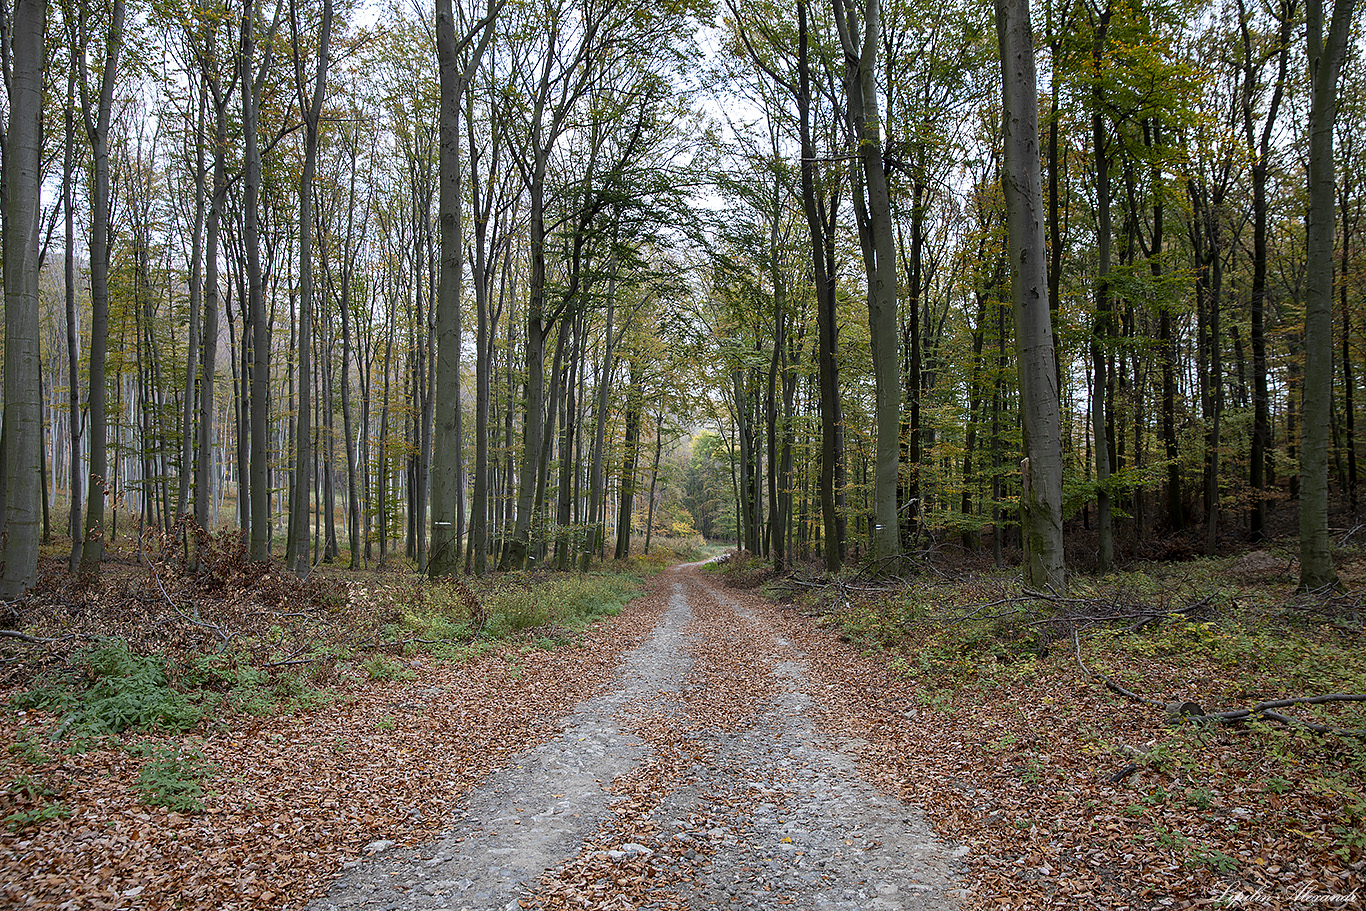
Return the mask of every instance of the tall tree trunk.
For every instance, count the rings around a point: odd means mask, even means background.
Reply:
[[[879,561],[878,571],[896,571],[900,551],[897,499],[900,438],[900,382],[897,344],[897,278],[895,246],[888,185],[882,157],[882,139],[876,78],[878,52],[882,43],[881,0],[864,0],[862,15],[848,0],[832,0],[846,66],[844,80],[850,126],[857,146],[854,201],[867,280],[867,298],[875,390],[876,448],[873,499],[872,559]]]
[[[1350,36],[1354,5],[1353,0],[1334,0],[1331,21],[1324,39],[1323,0],[1308,0],[1308,59],[1310,64],[1311,98],[1309,117],[1309,206],[1306,229],[1307,247],[1303,430],[1300,459],[1300,590],[1312,591],[1337,586],[1338,580],[1331,553],[1331,541],[1328,530],[1328,441],[1332,386],[1332,310],[1335,177],[1333,139],[1338,78]]]
[[[1239,0],[1241,31],[1244,49],[1243,67],[1244,77],[1240,98],[1245,136],[1251,160],[1253,243],[1253,271],[1249,302],[1253,382],[1253,419],[1249,479],[1254,492],[1249,530],[1252,541],[1257,542],[1264,538],[1268,504],[1265,494],[1268,487],[1267,469],[1271,440],[1265,323],[1268,250],[1268,206],[1267,187],[1273,130],[1286,84],[1290,44],[1296,0],[1283,0],[1274,11],[1279,20],[1278,43],[1272,48],[1278,68],[1259,138],[1254,130],[1256,72],[1263,62],[1255,56],[1249,36],[1249,18],[1243,0]]]
[[[460,96],[464,82],[458,69],[452,0],[436,0],[437,60],[440,80],[439,171],[440,266],[436,302],[436,346],[433,457],[431,477],[431,543],[427,569],[432,578],[454,574],[459,566],[460,546],[455,527],[457,501],[460,496],[457,462],[461,443],[458,434],[461,327],[460,290],[462,267],[461,234],[461,180],[459,150]]]
[[[91,105],[84,53],[77,54],[86,129],[91,145],[94,171],[91,201],[92,210],[90,236],[91,336],[89,369],[90,387],[88,402],[90,421],[89,483],[85,530],[80,566],[81,573],[97,574],[104,550],[104,512],[107,483],[107,379],[105,374],[108,326],[108,246],[110,191],[108,140],[114,86],[122,43],[124,0],[115,0],[105,47],[105,59],[97,103]],[[81,40],[72,43],[77,47],[85,47],[90,37],[83,26]]]
[[[192,232],[189,295],[190,308],[181,420],[181,446],[179,479],[175,517],[177,522],[188,518],[189,492],[194,476],[196,390],[202,314],[203,232],[206,216],[209,176],[205,151],[205,132],[207,125],[208,91],[201,81],[195,126],[195,163],[194,167],[195,205]],[[194,546],[191,531],[182,529],[185,552],[188,559]]]
[[[841,502],[843,485],[837,481],[837,473],[842,475],[843,455],[843,424],[839,385],[837,304],[835,290],[836,275],[827,265],[833,258],[833,243],[816,189],[814,143],[812,137],[808,13],[806,0],[798,0],[800,88],[797,97],[800,119],[802,158],[800,171],[803,203],[810,239],[813,271],[817,302],[819,391],[821,427],[821,449],[818,485],[825,545],[824,552],[827,572],[837,573],[844,560],[844,519]],[[830,223],[838,207],[837,196],[831,196],[829,207]]]
[[[242,98],[242,127],[245,141],[243,182],[244,190],[243,241],[245,245],[249,320],[251,328],[249,426],[250,434],[250,559],[257,561],[269,559],[271,525],[269,511],[268,425],[270,373],[270,334],[264,298],[263,275],[260,256],[259,215],[262,168],[258,137],[258,118],[260,97],[270,65],[271,41],[267,39],[265,59],[257,70],[254,30],[258,0],[249,0],[242,19],[241,36]],[[269,31],[272,38],[279,21],[282,6],[277,1],[274,23]]]
[[[639,437],[641,414],[641,366],[638,359],[631,358],[630,384],[627,394],[620,486],[615,559],[622,560],[629,556],[639,451]]]
[[[68,571],[75,573],[79,566],[82,548],[81,527],[82,478],[81,465],[81,446],[82,426],[80,390],[79,315],[76,298],[76,276],[73,184],[75,165],[75,87],[76,67],[72,66],[68,74],[67,105],[65,116],[65,148],[62,185],[65,228],[64,281],[65,287],[67,373],[69,414],[70,464],[68,470],[69,486],[69,533],[72,540]],[[0,485],[5,482],[0,474]]]
[[[0,432],[4,488],[3,543],[0,547],[0,598],[11,600],[22,596],[35,582],[39,540],[42,409],[40,386],[39,290],[39,221],[45,10],[45,0],[15,0],[10,36],[11,48],[10,105],[3,164],[5,185],[4,232],[5,343],[3,428]],[[117,17],[121,20],[121,0],[117,0]]]
[[[650,551],[655,513],[655,507],[662,451],[663,407],[656,411],[655,420],[656,437],[647,510],[646,533],[644,548],[644,553],[647,557]]]
[[[494,266],[489,261],[488,233],[500,146],[495,135],[490,154],[489,180],[482,194],[479,182],[478,147],[475,137],[473,116],[466,116],[466,128],[470,157],[470,178],[475,238],[474,286],[477,315],[476,344],[475,463],[473,482],[468,560],[475,574],[483,577],[487,570],[489,527],[489,485],[490,481],[489,440],[493,361],[492,335],[496,334],[496,326],[490,327],[490,296]]]
[[[195,469],[195,522],[201,529],[208,529],[212,524],[210,511],[214,444],[216,367],[218,350],[219,268],[218,258],[221,224],[227,189],[226,161],[227,145],[227,107],[229,99],[217,86],[211,75],[207,86],[214,92],[215,123],[214,130],[212,182],[206,226],[205,248],[201,372],[199,395],[198,456]]]
[[[1343,375],[1345,436],[1347,463],[1347,473],[1346,484],[1351,515],[1355,518],[1358,508],[1357,465],[1355,431],[1355,393],[1351,351],[1352,321],[1348,301],[1348,283],[1346,279],[1350,265],[1351,239],[1352,234],[1347,201],[1344,194],[1341,207],[1343,223],[1342,235],[1341,276],[1339,287],[1340,308],[1342,316],[1341,341],[1341,355]]]
[[[1107,3],[1096,26],[1092,50],[1092,130],[1097,202],[1097,248],[1098,264],[1095,295],[1095,313],[1090,346],[1094,375],[1091,411],[1095,458],[1098,543],[1097,571],[1103,575],[1111,569],[1114,557],[1113,528],[1110,490],[1112,426],[1107,407],[1109,384],[1108,376],[1110,339],[1113,334],[1109,280],[1112,233],[1108,141],[1104,113],[1103,74],[1105,47],[1111,10]]]
[[[1002,181],[1006,201],[1015,330],[1025,451],[1021,496],[1026,584],[1039,589],[1063,589],[1065,582],[1062,531],[1062,457],[1056,369],[1047,288],[1037,106],[1037,83],[1028,0],[996,0],[996,21],[1002,63],[1005,154]]]
[[[512,537],[504,554],[501,569],[523,568],[527,559],[544,429],[545,388],[544,377],[545,340],[550,326],[544,319],[545,269],[545,233],[544,210],[545,174],[544,152],[537,146],[533,178],[530,188],[530,229],[531,269],[524,354],[526,373],[522,457],[517,483],[516,522]]]
[[[313,255],[313,200],[319,141],[319,125],[328,72],[333,11],[332,0],[323,0],[318,40],[317,63],[311,87],[306,86],[303,59],[299,52],[301,29],[295,0],[290,0],[296,87],[304,129],[304,160],[299,182],[299,335],[298,339],[299,381],[296,418],[293,489],[291,499],[290,537],[287,543],[286,566],[302,578],[312,569],[309,554],[310,499],[312,489],[313,429],[312,425],[314,297]]]
[[[613,254],[610,261],[604,334],[604,348],[597,391],[595,430],[591,447],[590,466],[589,499],[587,522],[590,527],[588,538],[581,560],[581,569],[586,572],[593,554],[600,549],[605,538],[605,524],[603,518],[605,500],[604,485],[605,439],[611,378],[615,370],[614,358],[617,339],[613,332],[616,291],[616,259]]]

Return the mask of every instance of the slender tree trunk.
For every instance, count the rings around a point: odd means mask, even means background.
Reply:
[[[797,97],[800,119],[802,157],[801,168],[802,199],[809,232],[817,305],[818,343],[817,357],[821,427],[820,463],[818,485],[825,545],[824,551],[827,573],[839,572],[844,558],[844,518],[840,498],[843,485],[837,482],[837,473],[842,475],[843,455],[843,424],[839,385],[836,274],[826,266],[832,257],[833,239],[827,230],[816,188],[814,143],[812,137],[808,13],[806,0],[798,0],[800,88]],[[838,208],[837,197],[832,195],[829,206],[830,222]]]
[[[108,325],[108,239],[110,196],[108,138],[114,86],[122,43],[123,0],[115,0],[113,14],[105,48],[106,55],[97,102],[92,106],[89,96],[84,55],[77,53],[86,128],[91,144],[94,171],[91,201],[92,217],[90,233],[91,337],[89,369],[90,469],[84,543],[79,570],[89,576],[98,572],[105,545],[103,528],[108,466],[107,462],[106,365]],[[90,40],[87,33],[75,46],[82,47]]]
[[[1342,234],[1341,277],[1339,288],[1340,309],[1342,316],[1341,343],[1341,355],[1343,375],[1345,436],[1347,461],[1347,476],[1346,483],[1351,513],[1354,518],[1358,512],[1357,466],[1355,432],[1355,394],[1351,350],[1352,321],[1348,301],[1348,283],[1346,279],[1350,265],[1351,233],[1345,196],[1342,205],[1343,229]]]
[[[195,128],[195,206],[192,233],[189,291],[189,332],[182,400],[180,471],[175,512],[176,522],[188,518],[189,493],[194,473],[196,391],[202,315],[203,232],[206,216],[209,177],[205,151],[205,132],[207,125],[208,91],[201,82]],[[194,546],[191,531],[182,529],[187,559]]]
[[[641,368],[638,360],[631,359],[630,385],[627,395],[619,497],[615,559],[622,560],[629,556],[639,451],[639,437],[641,413]]]
[[[82,484],[81,457],[82,419],[80,405],[80,333],[76,294],[75,236],[73,194],[75,140],[75,87],[76,69],[73,65],[68,73],[67,106],[65,117],[65,150],[62,183],[65,237],[64,274],[66,318],[66,334],[70,453],[69,478],[69,533],[71,540],[69,571],[75,573],[78,569],[82,551],[81,518]],[[0,472],[0,484],[4,483]]]
[[[1054,351],[1047,288],[1037,110],[1037,85],[1028,0],[996,0],[996,22],[1002,62],[1005,153],[1002,180],[1006,201],[1016,342],[1025,451],[1021,496],[1026,583],[1035,588],[1062,589],[1065,584],[1062,532],[1062,470],[1061,431]]]
[[[5,340],[3,429],[0,433],[4,486],[3,535],[0,546],[0,598],[11,600],[22,596],[35,582],[39,540],[42,409],[40,383],[39,290],[39,211],[45,12],[45,0],[15,0],[10,36],[11,45],[10,104],[3,165],[5,186],[4,233]]]
[[[1310,63],[1311,99],[1309,118],[1309,208],[1306,228],[1307,248],[1303,430],[1300,459],[1300,590],[1312,591],[1338,586],[1328,529],[1328,429],[1332,396],[1332,310],[1335,177],[1333,139],[1338,78],[1350,36],[1354,6],[1353,0],[1334,0],[1326,40],[1323,31],[1323,0],[1308,0],[1308,59]]]
[[[264,298],[263,276],[260,256],[259,203],[262,177],[258,133],[259,98],[269,66],[270,49],[258,71],[255,56],[255,36],[256,0],[249,0],[242,22],[241,35],[242,89],[242,127],[245,141],[243,178],[244,194],[243,240],[245,245],[249,320],[251,329],[249,426],[250,432],[250,558],[256,562],[269,559],[271,530],[268,452],[268,427],[270,372],[269,327]],[[277,5],[275,21],[278,25],[280,9]]]
[[[587,521],[590,526],[588,541],[581,559],[581,569],[586,571],[593,555],[600,549],[605,538],[603,515],[605,501],[604,486],[605,437],[611,379],[615,370],[614,358],[617,339],[613,332],[616,289],[616,262],[614,256],[609,266],[609,279],[604,334],[604,349],[597,392],[595,428],[591,450],[590,467],[589,501]]]
[[[1253,240],[1253,270],[1249,301],[1253,383],[1253,420],[1249,478],[1253,491],[1250,531],[1251,541],[1258,542],[1264,538],[1268,504],[1265,495],[1269,482],[1267,471],[1271,441],[1265,324],[1268,256],[1268,202],[1267,187],[1273,130],[1286,84],[1290,42],[1294,21],[1295,0],[1283,0],[1274,11],[1279,20],[1278,42],[1272,49],[1277,65],[1277,76],[1264,116],[1260,138],[1254,134],[1256,70],[1263,64],[1255,55],[1248,34],[1248,15],[1240,0],[1240,26],[1244,48],[1244,78],[1240,100],[1251,165]]]
[[[214,97],[215,116],[212,181],[206,227],[204,277],[204,302],[200,389],[200,416],[198,430],[198,457],[195,469],[195,522],[201,529],[209,529],[213,523],[210,513],[211,475],[214,447],[216,363],[218,350],[219,270],[218,256],[221,224],[227,189],[226,163],[227,141],[227,96],[217,91]]]
[[[527,559],[544,429],[545,390],[544,375],[545,341],[549,326],[544,318],[545,266],[544,184],[545,176],[544,153],[537,147],[534,176],[530,189],[530,212],[531,284],[527,307],[527,324],[525,342],[526,378],[522,457],[518,478],[515,528],[502,562],[501,569],[523,568]]]
[[[644,554],[648,556],[651,546],[658,482],[659,478],[662,449],[663,412],[662,408],[656,412],[655,419],[656,438],[647,511],[646,534],[644,549]]]
[[[318,40],[317,65],[311,88],[306,86],[303,60],[299,53],[301,30],[295,1],[291,0],[291,11],[296,85],[304,129],[304,159],[299,184],[299,333],[298,341],[299,381],[296,418],[293,489],[291,499],[290,537],[287,543],[286,566],[302,578],[312,569],[309,552],[310,500],[313,487],[312,462],[314,455],[312,418],[314,301],[313,248],[313,200],[319,141],[319,125],[328,72],[333,11],[332,0],[323,0]]]
[[[1097,24],[1092,51],[1092,124],[1097,203],[1097,256],[1096,301],[1091,346],[1094,379],[1091,410],[1095,457],[1098,543],[1097,571],[1103,575],[1111,569],[1114,557],[1113,528],[1110,490],[1112,426],[1107,407],[1109,384],[1108,372],[1110,339],[1113,334],[1109,281],[1112,233],[1109,163],[1102,83],[1105,47],[1111,10],[1107,3]]]

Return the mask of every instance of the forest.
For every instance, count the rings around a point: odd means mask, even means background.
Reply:
[[[759,907],[1020,909],[1355,905],[1366,892],[1366,556],[1357,428],[1366,355],[1366,51],[1354,0],[350,0],[15,0],[0,4],[0,194],[4,295],[0,526],[0,906],[31,909],[473,907],[572,909]]]
[[[878,560],[894,571],[907,553],[949,545],[1004,561],[1045,549],[1047,569],[1025,567],[1032,584],[1063,584],[1062,566],[1103,573],[1119,560],[1211,553],[1303,527],[1305,586],[1332,585],[1328,527],[1347,535],[1358,513],[1355,383],[1362,372],[1360,136],[1366,105],[1351,4],[1049,1],[1039,8],[974,4],[834,4],[567,2],[372,7],[297,0],[247,3],[19,2],[6,21],[5,595],[30,587],[39,540],[68,535],[70,569],[93,573],[119,536],[140,553],[147,534],[180,536],[188,555],[198,535],[236,526],[253,560],[280,557],[299,574],[325,560],[375,566],[399,554],[433,575],[621,557],[656,527],[728,537],[780,568],[794,561]],[[1011,262],[1002,85],[1005,21],[1023,17],[1033,90],[1008,70],[1032,111],[1039,200],[1027,220],[1043,234],[1032,278]],[[1022,332],[1011,291],[1030,280],[1049,317]],[[1047,399],[1052,430],[1029,429],[1030,414]]]

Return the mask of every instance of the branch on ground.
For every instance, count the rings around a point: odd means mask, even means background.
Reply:
[[[1295,705],[1309,705],[1336,702],[1366,702],[1366,694],[1324,694],[1310,697],[1298,697],[1262,702],[1250,708],[1211,713],[1200,711],[1195,703],[1176,703],[1177,711],[1173,713],[1195,721],[1218,721],[1224,724],[1233,724],[1257,718],[1264,718],[1293,727],[1300,727],[1319,734],[1355,737],[1366,737],[1366,730],[1342,728],[1306,721],[1274,710]],[[1081,655],[1080,640],[1077,631],[1072,630],[1076,659],[1083,674],[1089,679],[1102,681],[1107,688],[1134,701],[1171,711],[1169,705],[1142,695],[1124,687],[1105,674],[1093,670],[1086,665]]]

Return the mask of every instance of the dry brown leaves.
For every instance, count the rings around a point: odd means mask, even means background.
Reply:
[[[174,742],[155,735],[128,736],[116,747],[98,749],[32,767],[5,751],[0,754],[0,780],[8,782],[21,772],[36,772],[72,815],[18,832],[0,829],[0,906],[29,909],[149,909],[212,906],[227,911],[297,907],[318,894],[365,843],[382,838],[411,845],[434,837],[464,794],[492,768],[516,752],[558,733],[546,725],[612,679],[621,653],[643,641],[657,621],[662,599],[652,597],[588,631],[580,644],[560,650],[494,653],[467,664],[442,665],[420,658],[409,661],[416,679],[401,683],[355,682],[346,700],[309,714],[258,719],[230,716],[218,731],[180,739],[194,744],[213,767],[202,813],[187,815],[139,805],[133,785],[143,761],[125,748]],[[0,712],[0,743],[11,745],[27,740],[51,719]],[[0,816],[12,812],[14,794],[0,795]]]
[[[575,859],[543,878],[538,890],[521,907],[561,911],[611,911],[648,905],[662,909],[687,908],[688,884],[694,881],[697,866],[716,851],[707,834],[722,824],[733,829],[759,800],[751,794],[734,795],[711,786],[704,774],[714,756],[715,732],[736,732],[754,724],[756,707],[765,704],[775,685],[768,665],[753,663],[755,629],[748,623],[737,624],[734,612],[714,602],[710,589],[683,575],[694,617],[685,629],[696,637],[690,648],[695,663],[679,694],[662,693],[660,701],[626,713],[626,727],[651,746],[655,754],[609,787],[618,798],[611,816]],[[685,787],[701,791],[682,829],[665,829],[657,811],[669,795]]]
[[[1172,734],[1162,715],[1081,680],[1067,650],[1057,649],[1032,680],[993,690],[962,690],[952,697],[929,697],[912,683],[890,674],[885,656],[865,655],[789,607],[768,606],[765,617],[810,655],[809,675],[817,692],[820,723],[834,734],[867,739],[860,757],[871,780],[921,806],[941,837],[971,849],[964,862],[975,907],[996,909],[1161,908],[1241,903],[1269,909],[1287,909],[1313,903],[1361,907],[1366,901],[1366,860],[1359,851],[1347,862],[1334,853],[1330,828],[1336,815],[1330,794],[1314,795],[1296,787],[1281,795],[1268,788],[1272,765],[1246,739],[1214,731],[1198,746],[1203,776],[1148,767],[1116,784],[1108,779],[1126,760],[1101,744],[1121,743],[1143,748],[1166,741]],[[1197,667],[1164,669],[1183,684],[1169,699],[1198,697],[1210,678]],[[1157,687],[1164,668],[1152,668],[1149,685]],[[1199,792],[1198,804],[1179,797]]]

